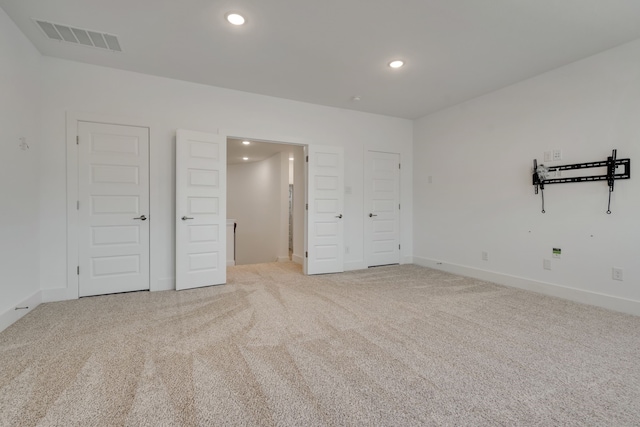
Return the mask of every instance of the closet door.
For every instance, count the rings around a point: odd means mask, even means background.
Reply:
[[[316,274],[344,272],[344,220],[343,216],[344,196],[344,168],[343,151],[342,147],[320,146],[308,146],[307,173],[308,190],[307,217],[307,252],[305,256],[305,274]]]
[[[179,290],[227,283],[226,282],[226,137],[219,135],[178,129],[176,140],[176,288]]]

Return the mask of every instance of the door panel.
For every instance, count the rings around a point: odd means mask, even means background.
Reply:
[[[343,149],[339,147],[318,147],[310,146],[308,150],[308,199],[307,222],[307,254],[304,265],[306,274],[318,274],[340,272],[344,271],[343,227],[344,181],[344,170]]]
[[[400,171],[399,166],[401,157],[396,153],[387,153],[371,151],[367,151],[365,157],[365,258],[368,266],[374,266],[400,263],[399,233],[400,213]]]
[[[221,284],[226,283],[226,138],[218,135],[178,129],[176,141],[176,290]]]
[[[79,237],[79,296],[87,296],[149,289],[149,221],[145,219],[149,216],[149,134],[147,128],[78,121],[79,196],[78,213]]]

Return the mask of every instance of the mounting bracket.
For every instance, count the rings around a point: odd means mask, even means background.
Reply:
[[[546,167],[541,164],[539,168],[535,158],[533,164],[534,172],[532,176],[532,182],[535,187],[535,194],[538,194],[539,188],[542,192],[542,213],[545,213],[544,206],[544,186],[552,184],[580,182],[607,181],[609,188],[609,204],[607,214],[611,213],[610,208],[611,194],[614,190],[614,185],[616,180],[625,179],[630,179],[630,159],[616,159],[617,150],[613,148],[611,156],[607,157],[608,160]],[[547,179],[545,175],[549,172],[568,170],[572,170],[592,168],[598,167],[607,167],[607,173],[603,175],[597,175],[573,177]],[[623,166],[623,171],[616,174],[616,167]]]

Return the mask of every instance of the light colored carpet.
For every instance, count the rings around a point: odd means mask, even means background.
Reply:
[[[640,318],[509,288],[412,265],[385,267],[326,276],[305,277],[293,262],[230,268],[227,285],[196,290],[112,295],[42,305],[0,334],[0,426],[135,426],[280,425],[285,426],[368,425],[456,425],[623,426],[640,425]]]

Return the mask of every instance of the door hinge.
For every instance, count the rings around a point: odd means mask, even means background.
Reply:
[[[308,251],[306,251],[305,254],[305,258],[308,258]]]
[[[305,206],[305,210],[308,210],[308,205],[309,207],[308,202]]]
[[[306,159],[307,164],[309,161],[309,157],[307,154]]]
[[[77,201],[76,207],[77,205],[77,210],[79,210],[79,201]]]
[[[398,249],[399,247],[399,251],[401,249],[401,245],[399,243]]]
[[[401,208],[401,204],[399,204],[399,211]]]
[[[79,135],[77,135],[76,138],[76,144],[79,145]]]
[[[79,275],[80,270],[78,265],[77,267],[77,275]]]
[[[399,162],[399,169],[401,169],[401,164]]]

